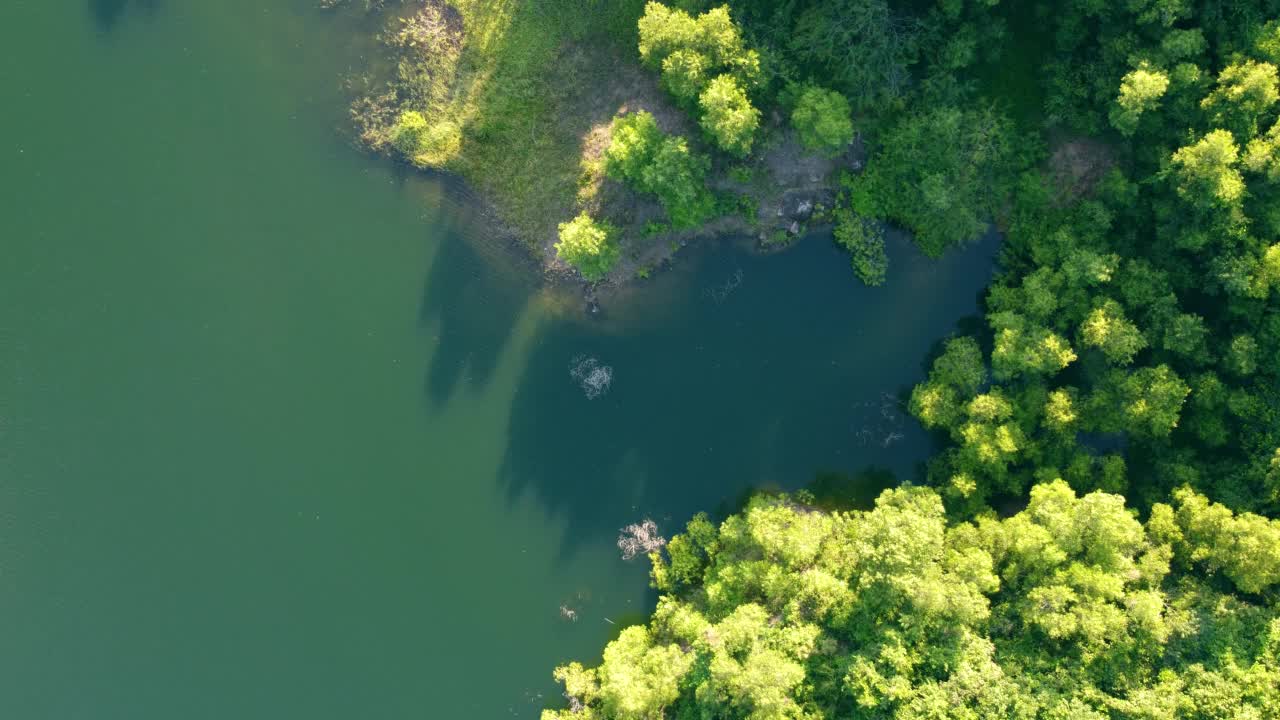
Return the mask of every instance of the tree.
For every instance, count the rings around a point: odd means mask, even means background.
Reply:
[[[892,104],[904,94],[911,79],[910,66],[917,60],[920,23],[910,16],[894,14],[885,0],[832,0],[811,4],[799,17],[789,39],[790,48],[817,77],[828,78],[848,95],[860,109],[872,109],[879,103]]]
[[[1081,326],[1080,333],[1082,346],[1099,348],[1111,363],[1117,365],[1130,365],[1135,355],[1147,345],[1146,339],[1138,328],[1126,318],[1122,307],[1113,300],[1107,299],[1100,302],[1087,317]]]
[[[718,147],[734,155],[744,156],[750,152],[761,113],[755,108],[735,78],[729,75],[719,75],[710,81],[697,100],[702,113],[701,125]]]
[[[714,201],[704,184],[709,164],[706,159],[691,152],[684,138],[663,135],[651,114],[641,111],[614,118],[611,127],[611,141],[604,154],[606,174],[627,183],[639,191],[656,195],[668,213],[673,226],[680,228],[695,226],[711,217],[715,212]]]
[[[1177,189],[1180,196],[1195,205],[1206,207],[1237,204],[1241,199],[1245,190],[1244,180],[1236,166],[1239,158],[1239,149],[1230,131],[1220,129],[1209,132],[1195,144],[1181,148],[1173,154],[1172,161],[1177,181]]]
[[[1258,593],[1280,582],[1280,523],[1249,513],[1235,514],[1223,505],[1211,503],[1203,496],[1187,488],[1181,488],[1173,493],[1174,505],[1156,504],[1153,508],[1149,526],[1158,538],[1173,545],[1181,562],[1205,567],[1209,572],[1222,572],[1243,592]]]
[[[604,278],[617,262],[620,255],[619,249],[612,239],[612,229],[608,226],[596,222],[585,211],[571,221],[559,224],[559,242],[554,246],[558,257],[575,268],[589,281],[596,281]]]
[[[830,156],[838,155],[852,142],[854,133],[849,103],[840,93],[809,85],[801,92],[791,116],[791,120],[801,142],[807,148]]]
[[[987,381],[987,373],[983,356],[976,340],[968,335],[949,339],[944,344],[944,352],[933,361],[930,379],[954,388],[963,395],[974,395]]]
[[[1139,67],[1125,75],[1120,86],[1120,93],[1110,113],[1111,124],[1125,136],[1132,136],[1136,130],[1140,119],[1145,112],[1156,109],[1169,86],[1169,77],[1165,72],[1154,69],[1144,61]]]
[[[1248,60],[1227,65],[1218,76],[1216,89],[1201,101],[1201,105],[1208,113],[1210,119],[1215,125],[1228,128],[1240,137],[1247,138],[1256,134],[1259,119],[1280,100],[1280,80],[1277,76],[1277,68],[1271,64]]]
[[[611,141],[604,154],[605,170],[609,176],[634,184],[640,182],[644,169],[650,165],[664,136],[652,115],[646,110],[615,117],[611,124]]]
[[[1178,424],[1182,406],[1190,390],[1184,381],[1165,364],[1154,367],[1145,367],[1132,372],[1111,371],[1107,376],[1092,400],[1092,417],[1101,431],[1108,432],[1130,432],[1142,437],[1158,438],[1167,436]]]
[[[745,90],[760,81],[760,60],[757,52],[746,47],[738,27],[732,20],[726,6],[711,9],[695,18],[683,10],[670,8],[658,2],[649,2],[638,23],[639,51],[642,61],[651,68],[660,69],[662,86],[685,106],[697,105],[703,115],[702,124],[721,147],[735,154],[744,154],[749,149],[759,113],[751,104]],[[711,119],[705,117],[711,111],[717,115]]]
[[[988,315],[988,320],[995,334],[995,344],[991,358],[993,373],[997,379],[1004,380],[1023,375],[1052,376],[1076,360],[1077,356],[1069,343],[1055,332],[1037,324],[1014,312],[1001,312]]]
[[[964,111],[947,106],[903,117],[886,133],[880,152],[871,159],[863,179],[877,215],[900,222],[915,233],[915,241],[927,255],[938,257],[946,248],[979,238],[988,228],[987,222],[1009,191],[1009,183],[1024,161],[1021,145],[1007,119],[991,110]]]
[[[641,191],[655,194],[666,210],[674,228],[693,227],[710,218],[715,212],[714,200],[706,189],[705,178],[709,165],[706,158],[691,153],[683,137],[666,137],[658,145],[650,163],[642,168],[637,186]]]
[[[707,72],[711,61],[704,55],[694,50],[677,50],[666,57],[662,62],[661,82],[667,91],[683,104],[690,105],[695,103],[702,90],[708,83]]]

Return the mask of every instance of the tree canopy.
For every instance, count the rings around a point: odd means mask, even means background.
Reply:
[[[1116,718],[1269,717],[1280,705],[1280,610],[1273,601],[1280,579],[1280,523],[1249,514],[1237,515],[1188,489],[1175,493],[1173,505],[1157,505],[1144,525],[1117,495],[1096,491],[1080,496],[1060,479],[1033,487],[1027,508],[1008,518],[983,515],[971,522],[948,522],[941,497],[928,487],[885,490],[870,511],[820,511],[801,497],[761,496],[717,526],[701,515],[661,553],[652,554],[654,584],[662,594],[649,624],[627,628],[607,648],[597,668],[571,663],[557,670],[572,708],[543,711],[544,720],[688,718],[957,718]],[[962,342],[949,350],[960,363],[969,351]]]

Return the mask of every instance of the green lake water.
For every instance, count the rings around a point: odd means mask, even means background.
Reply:
[[[310,0],[10,0],[0,5],[4,102],[0,128],[0,718],[531,718],[556,691],[549,674],[560,660],[593,660],[611,633],[652,603],[643,562],[623,563],[614,544],[620,526],[650,516],[669,532],[698,510],[726,507],[753,486],[800,487],[821,473],[850,474],[874,464],[910,477],[929,440],[893,400],[922,375],[922,359],[975,305],[991,273],[994,239],[933,264],[894,236],[888,284],[872,291],[857,284],[844,256],[821,236],[775,256],[757,257],[726,242],[687,252],[676,267],[588,318],[577,294],[544,290],[519,255],[489,233],[474,202],[451,184],[410,174],[350,147],[343,135],[343,75],[360,64],[358,38],[348,23],[314,9]],[[612,386],[591,400],[569,370],[587,359],[612,369]],[[562,604],[578,611],[576,623],[560,618]]]

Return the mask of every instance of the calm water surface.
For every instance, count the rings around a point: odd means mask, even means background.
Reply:
[[[909,475],[928,442],[891,399],[921,375],[920,359],[975,303],[990,274],[993,241],[930,264],[896,238],[887,287],[862,289],[830,241],[813,237],[778,257],[754,257],[725,244],[691,253],[637,298],[585,319],[577,300],[539,289],[521,262],[490,234],[465,196],[432,179],[408,177],[344,144],[341,76],[360,62],[352,28],[299,0],[10,0],[0,5],[5,101],[0,134],[0,718],[531,718],[555,690],[548,675],[558,660],[595,657],[609,635],[648,604],[644,565],[622,563],[612,545],[619,526],[650,515],[670,530],[697,510],[724,506],[752,486],[798,487],[824,472],[851,473],[872,463]],[[586,358],[613,369],[612,387],[591,400],[569,370]],[[561,604],[579,612],[576,624],[559,618]]]

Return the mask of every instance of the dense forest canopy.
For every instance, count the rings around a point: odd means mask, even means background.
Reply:
[[[836,151],[856,128],[869,143],[867,167],[847,175],[832,217],[837,241],[851,250],[858,276],[875,284],[888,273],[877,231],[883,220],[906,226],[929,255],[966,244],[996,223],[1006,236],[999,273],[985,297],[985,322],[939,344],[926,380],[909,393],[910,411],[937,435],[941,448],[915,486],[888,491],[866,512],[819,507],[808,494],[758,497],[719,524],[701,515],[651,559],[659,603],[648,625],[625,628],[595,668],[572,663],[557,670],[570,706],[544,718],[1037,718],[1069,720],[1280,717],[1280,480],[1280,1],[1168,0],[1031,2],[839,0],[650,3],[639,23],[639,53],[724,153],[746,154],[759,140],[755,113],[783,112],[812,151]],[[717,77],[725,87],[702,100]]]
[[[1004,520],[987,514],[969,523],[949,523],[938,493],[925,487],[885,491],[872,511],[824,512],[793,498],[761,496],[717,527],[700,515],[669,546],[668,560],[654,554],[654,583],[664,593],[648,625],[627,628],[605,649],[603,663],[591,669],[574,662],[557,670],[570,698],[570,709],[544,712],[544,720],[688,718],[896,718],[1103,720],[1107,718],[1269,718],[1280,709],[1280,612],[1274,598],[1280,575],[1280,524],[1254,515],[1236,515],[1189,490],[1174,494],[1173,505],[1157,504],[1144,525],[1126,508],[1122,497],[1097,491],[1080,497],[1062,480],[1034,487],[1028,508]]]

